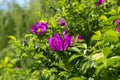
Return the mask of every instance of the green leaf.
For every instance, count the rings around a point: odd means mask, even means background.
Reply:
[[[13,36],[8,36],[10,39],[16,42],[16,38]]]
[[[76,46],[69,49],[75,50],[76,47],[77,49],[77,51],[80,52],[80,49],[87,49],[87,44],[85,43],[81,43],[77,42],[79,43],[74,43],[74,46]]]
[[[101,32],[99,30],[94,33],[96,34],[92,36],[92,40],[100,40],[101,36]]]
[[[58,74],[60,77],[64,76],[65,78],[68,74],[68,73],[64,71],[63,71]]]
[[[117,38],[118,36],[116,32],[116,31],[111,30],[107,30],[105,33],[105,34],[113,36]]]
[[[84,80],[80,77],[74,77],[70,79],[68,80]]]
[[[106,64],[107,68],[108,66],[119,67],[120,67],[120,56],[113,56],[115,57],[110,57],[112,58],[107,59]]]
[[[118,13],[120,13],[120,7],[118,7]]]
[[[25,38],[30,37],[34,36],[32,35],[34,34],[25,34],[24,38],[25,36]]]
[[[95,80],[99,80],[98,79],[100,75],[100,73],[104,67],[103,63],[102,65],[98,66],[96,71],[95,72],[96,75]]]
[[[46,79],[51,73],[48,69],[43,69],[42,73],[42,77],[43,75]]]
[[[10,38],[9,43],[16,43],[17,41],[15,37],[13,36],[7,36]]]
[[[104,15],[103,14],[100,18],[101,20],[106,21],[108,20],[106,16]]]
[[[95,64],[98,66],[102,64],[103,64],[103,63],[105,59],[104,58],[100,58],[96,60]]]
[[[101,58],[103,58],[103,54],[101,53],[97,53],[93,55],[92,56],[93,60],[97,60]]]
[[[116,13],[117,12],[113,9],[111,9],[111,11],[104,14],[106,14],[115,15]]]
[[[110,42],[115,42],[119,41],[118,36],[118,35],[115,31],[111,30],[107,30],[105,33],[105,39]]]
[[[104,44],[104,41],[98,41],[95,45],[95,47],[99,46]]]
[[[54,26],[55,28],[56,24],[55,25],[56,21],[53,16],[52,18],[51,16],[50,21],[53,28]]]
[[[76,47],[72,47],[71,50],[76,52],[80,53],[80,50]]]
[[[33,57],[37,59],[41,58],[46,60],[47,59],[44,55],[40,54],[37,54]]]
[[[75,54],[71,56],[69,60],[69,62],[73,61],[74,59],[78,59],[76,58],[83,56],[81,55],[77,55]]]
[[[104,48],[102,52],[103,52],[103,55],[107,58],[112,52],[111,48],[109,47],[105,47],[107,48]]]
[[[117,16],[112,16],[108,18],[110,19],[108,20],[115,20],[119,17]]]
[[[93,35],[92,38],[92,40],[100,40],[100,39],[97,35]]]

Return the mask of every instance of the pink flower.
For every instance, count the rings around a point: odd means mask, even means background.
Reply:
[[[64,35],[68,33],[68,30],[64,30],[63,32],[63,36]]]
[[[105,4],[105,0],[98,0],[97,4],[96,5],[97,7],[103,4],[104,2]]]
[[[62,19],[57,21],[59,22],[58,23],[62,26],[66,27],[67,26],[66,22]]]
[[[31,28],[31,32],[35,34],[41,34],[47,31],[48,25],[47,21],[46,23],[44,22],[38,22],[38,24],[37,22],[35,26],[34,24]]]
[[[80,40],[84,38],[82,37],[84,36],[80,35],[78,36],[78,40]]]
[[[78,41],[83,39],[84,37],[81,35],[80,35],[77,37],[77,41],[75,42],[79,42]]]
[[[117,20],[115,21],[117,25],[120,25],[120,20]]]
[[[73,42],[74,37],[69,35],[70,34],[65,33],[61,39],[60,35],[57,33],[55,33],[54,36],[48,39],[48,43],[51,49],[51,50],[56,51],[63,51],[68,49],[69,46],[70,48],[70,46]]]
[[[118,26],[116,30],[117,30],[118,33],[120,33],[120,26]]]

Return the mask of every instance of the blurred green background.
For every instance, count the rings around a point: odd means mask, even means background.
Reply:
[[[10,0],[12,1],[6,0],[2,2],[1,1],[0,10],[0,34],[1,32],[0,37],[0,44],[1,42],[0,48],[0,52],[2,55],[2,51],[8,46],[8,39],[9,41],[8,37],[9,35],[13,35],[18,38],[21,38],[24,34],[29,33],[30,33],[30,27],[38,21],[39,21],[41,16],[40,17],[40,13],[44,14],[47,18],[49,16],[50,12],[48,4],[48,0],[30,0],[23,4],[22,5],[20,4],[15,0]],[[8,6],[3,6],[6,4]]]
[[[49,1],[52,2],[56,1],[54,0],[0,0],[0,80],[13,80],[14,77],[14,80],[26,80],[30,79],[34,80],[35,76],[34,75],[40,74],[38,73],[40,72],[35,72],[35,74],[29,74],[25,68],[28,64],[29,66],[29,61],[28,59],[22,60],[24,59],[19,59],[17,55],[14,51],[10,46],[8,42],[9,40],[8,36],[12,35],[16,37],[18,39],[22,39],[22,38],[26,33],[30,33],[30,29],[32,25],[33,25],[37,22],[41,20],[42,14],[47,18],[55,13],[49,9]],[[31,76],[34,76],[34,77],[33,78]]]

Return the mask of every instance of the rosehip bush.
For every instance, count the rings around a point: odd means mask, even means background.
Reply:
[[[28,68],[31,73],[38,71],[39,73],[39,79],[44,80],[119,80],[120,78],[120,33],[119,25],[120,21],[120,6],[118,6],[116,1],[114,0],[60,0],[56,0],[54,4],[49,2],[49,8],[55,12],[55,15],[48,16],[50,17],[48,18],[42,17],[39,22],[35,25],[31,27],[31,32],[30,34],[26,34],[22,39],[18,40],[13,36],[8,36],[12,39],[8,42],[12,43],[13,48],[15,49],[20,58],[23,58],[30,59],[30,64]]]

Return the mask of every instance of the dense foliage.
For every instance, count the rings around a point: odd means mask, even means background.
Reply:
[[[16,60],[12,60],[12,57],[5,57],[3,61],[2,59],[0,63],[4,65],[0,65],[1,73],[5,73],[3,76],[7,79],[13,78],[17,80],[19,79],[46,80],[119,80],[120,78],[120,34],[120,6],[118,6],[117,1],[113,0],[57,0],[55,1],[46,3],[49,5],[49,9],[52,14],[47,15],[43,15],[40,13],[35,15],[41,16],[38,18],[37,16],[34,20],[28,27],[30,29],[24,28],[23,32],[28,30],[30,32],[27,34],[23,34],[23,36],[19,38],[13,37],[16,35],[12,36],[9,36],[10,40],[9,41],[12,45],[12,47],[17,55],[13,57]],[[6,77],[6,75],[11,75],[9,74],[13,74],[12,76]],[[15,26],[23,25],[23,23],[19,24]],[[32,17],[31,15],[28,17]],[[24,77],[20,76],[24,75]]]

